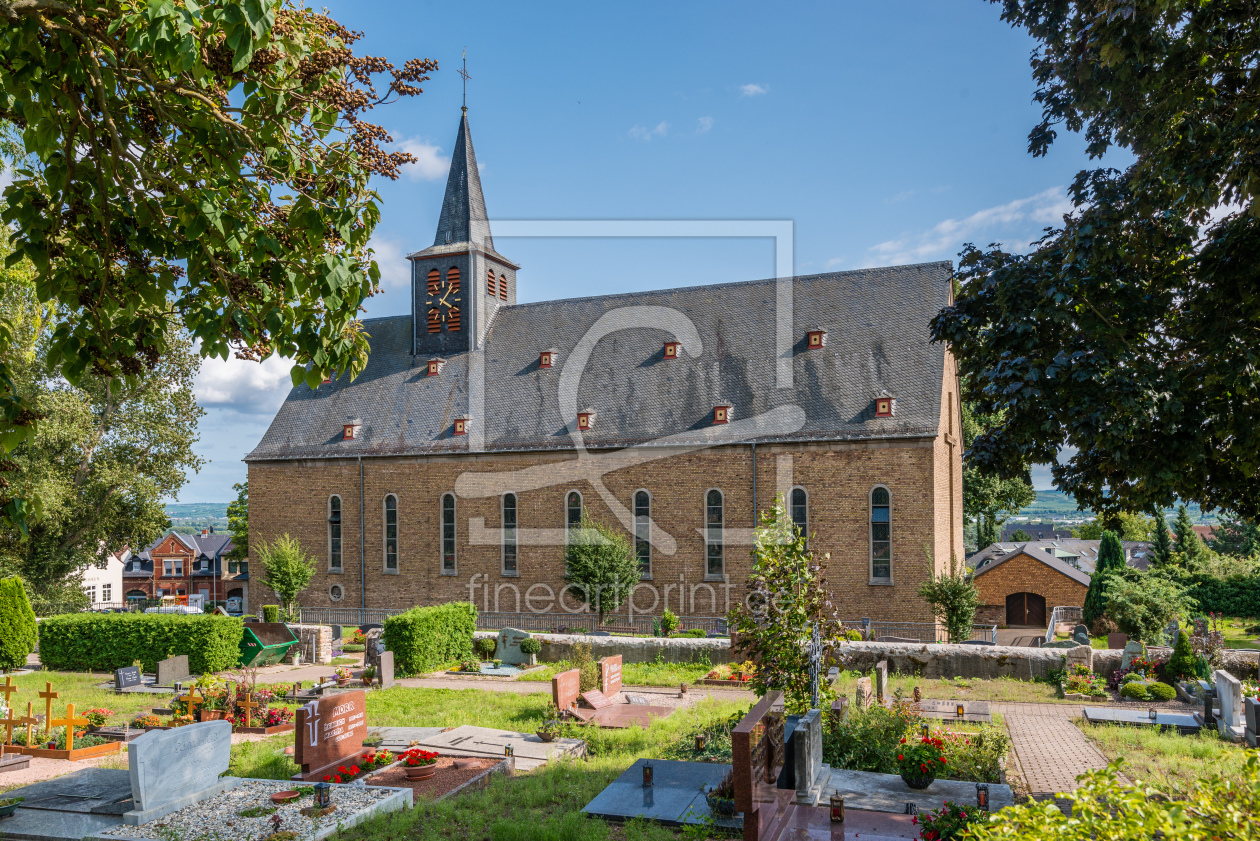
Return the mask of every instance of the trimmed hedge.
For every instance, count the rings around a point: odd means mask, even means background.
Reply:
[[[468,602],[454,602],[438,606],[413,608],[401,614],[385,618],[383,639],[386,649],[395,654],[395,670],[402,675],[410,675],[433,670],[445,663],[473,659],[473,635],[476,628],[476,607]]]
[[[47,669],[69,671],[111,671],[141,660],[145,671],[154,672],[158,661],[176,655],[188,655],[190,670],[195,674],[215,673],[236,666],[239,661],[243,624],[240,618],[208,615],[155,614],[71,614],[44,619],[39,625],[40,661]]]
[[[1182,580],[1188,589],[1188,595],[1198,603],[1200,613],[1219,613],[1229,616],[1239,617],[1260,616],[1260,577],[1221,579],[1205,575],[1194,575]]]

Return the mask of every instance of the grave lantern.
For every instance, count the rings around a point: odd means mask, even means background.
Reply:
[[[705,734],[701,733],[695,736],[695,750],[697,753],[704,751],[707,743],[707,738]]]
[[[320,782],[313,785],[315,801],[314,805],[316,809],[321,809],[328,808],[331,804],[331,784],[324,782]]]
[[[845,819],[845,813],[844,800],[836,789],[830,797],[830,821],[834,823],[843,823]]]
[[[1153,707],[1149,709],[1149,717],[1151,721],[1155,721],[1157,717],[1157,709]]]
[[[927,739],[930,735],[930,726],[927,722],[923,722],[921,726],[922,737]]]
[[[505,757],[513,757],[513,748],[510,743],[505,745],[505,749],[504,753]]]
[[[956,707],[956,712],[957,716],[961,718],[965,715],[965,706],[960,702]]]
[[[653,787],[654,768],[650,761],[645,761],[642,767],[643,781],[643,787]]]
[[[976,783],[976,794],[977,804],[979,808],[985,811],[989,811],[989,786],[985,783]]]

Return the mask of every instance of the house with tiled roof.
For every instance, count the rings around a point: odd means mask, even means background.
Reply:
[[[927,574],[925,548],[939,570],[963,556],[960,415],[956,367],[947,347],[930,342],[929,321],[951,301],[952,265],[942,262],[696,286],[683,283],[660,290],[526,303],[517,301],[517,266],[494,246],[466,113],[461,118],[433,244],[409,254],[413,307],[406,314],[363,321],[372,353],[362,374],[294,388],[249,456],[251,545],[290,533],[318,562],[318,574],[300,600],[310,607],[391,609],[470,599],[484,612],[565,614],[578,608],[565,595],[564,546],[586,516],[625,531],[643,577],[631,610],[658,616],[665,607],[683,616],[721,616],[746,594],[754,525],[780,494],[820,559],[829,552],[828,577],[836,603],[847,617],[932,622],[931,612],[914,592]]]
[[[230,601],[232,612],[245,612],[248,600],[248,563],[230,562],[226,556],[235,548],[230,534],[216,533],[211,527],[192,534],[168,533],[125,561],[122,574],[126,601],[131,602],[174,596],[202,595],[205,602]]]

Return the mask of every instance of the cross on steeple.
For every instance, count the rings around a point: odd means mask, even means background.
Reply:
[[[466,70],[466,48],[463,52],[462,61],[462,67],[456,72],[463,78],[463,88],[462,111],[467,112],[466,101],[466,84],[470,77]]]

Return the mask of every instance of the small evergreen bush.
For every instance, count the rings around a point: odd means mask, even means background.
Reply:
[[[1139,701],[1146,701],[1151,699],[1148,682],[1140,681],[1133,681],[1123,684],[1120,690],[1121,697]]]
[[[497,648],[497,640],[493,637],[482,637],[474,640],[474,648],[484,658],[488,658],[494,654]]]
[[[34,649],[37,639],[37,624],[21,578],[15,577],[0,580],[0,671],[8,671],[25,666],[27,657]]]
[[[1131,672],[1126,674],[1125,674],[1121,680],[1122,685],[1136,681],[1143,680],[1143,677],[1139,674],[1135,672]]]
[[[521,641],[520,646],[521,653],[535,655],[541,652],[542,642],[536,638],[530,637]]]
[[[1151,700],[1158,701],[1168,701],[1176,698],[1176,692],[1175,688],[1165,683],[1156,682],[1148,685],[1148,694]]]
[[[1196,660],[1191,643],[1191,635],[1187,629],[1183,629],[1180,633],[1167,666],[1167,674],[1175,680],[1181,680],[1193,678],[1196,674]]]
[[[158,661],[177,655],[188,655],[190,670],[195,674],[209,674],[232,668],[239,663],[243,624],[241,618],[212,615],[146,614],[68,614],[46,618],[39,624],[40,661],[47,669],[61,671],[110,671],[142,661],[144,671],[155,671]]]
[[[665,607],[661,619],[661,627],[663,634],[667,637],[673,635],[679,628],[681,623],[679,617],[669,609]]]
[[[410,675],[432,670],[445,663],[470,659],[473,655],[473,636],[476,626],[476,607],[468,602],[454,602],[430,607],[417,607],[386,619],[382,638],[387,650],[394,652],[396,660],[395,665],[399,674]]]
[[[264,622],[269,623],[277,623],[280,621],[279,614],[280,609],[278,605],[263,605],[263,614]]]

